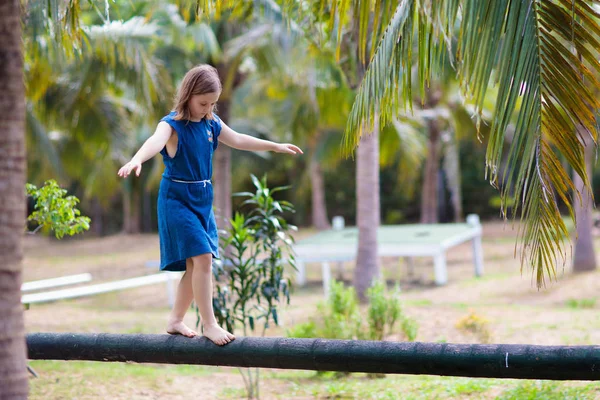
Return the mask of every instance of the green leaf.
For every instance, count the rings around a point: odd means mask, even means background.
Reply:
[[[344,136],[343,151],[347,154],[354,150],[364,132],[372,130],[375,125],[375,119],[378,115],[380,126],[385,126],[393,115],[397,115],[399,107],[403,107],[409,103],[411,86],[409,68],[403,67],[411,64],[413,29],[413,21],[415,17],[415,0],[402,0],[395,11],[369,65],[368,69],[361,83],[349,116]]]
[[[481,106],[493,68],[498,68],[499,93],[489,141],[487,159],[487,173],[491,182],[501,187],[502,199],[505,204],[514,202],[513,215],[519,213],[523,224],[519,232],[522,268],[526,263],[535,269],[538,287],[544,285],[546,277],[555,277],[555,265],[566,260],[566,245],[569,235],[557,204],[559,197],[574,219],[572,198],[575,187],[568,171],[561,161],[564,158],[589,187],[589,177],[585,168],[582,139],[597,139],[596,115],[600,106],[595,94],[600,90],[600,85],[588,68],[588,60],[593,60],[591,66],[596,70],[599,48],[585,47],[590,43],[598,43],[599,28],[595,20],[597,16],[588,1],[550,1],[502,0],[494,2],[467,1],[465,12],[481,18],[463,19],[462,34],[463,64],[460,72],[477,106]],[[506,157],[504,147],[506,131],[516,113],[515,133]],[[479,54],[477,58],[466,58],[469,53]],[[508,162],[502,169],[501,162],[505,156]],[[577,53],[586,55],[578,58]]]

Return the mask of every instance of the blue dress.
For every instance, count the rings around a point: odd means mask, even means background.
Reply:
[[[202,254],[211,253],[214,258],[219,258],[218,237],[217,228],[212,206],[213,200],[213,190],[211,182],[213,153],[218,144],[218,137],[221,131],[221,121],[216,115],[213,120],[203,119],[198,122],[174,119],[176,112],[172,112],[160,120],[167,122],[178,135],[177,151],[174,157],[169,156],[165,147],[161,151],[165,168],[160,185],[157,204],[159,238],[160,242],[160,269],[170,271],[185,271],[187,258]]]

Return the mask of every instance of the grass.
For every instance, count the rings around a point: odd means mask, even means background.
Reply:
[[[388,375],[382,379],[368,379],[365,374],[353,374],[347,377],[338,378],[332,373],[321,375],[305,371],[281,371],[267,375],[268,379],[276,379],[290,384],[287,395],[291,397],[301,397],[308,396],[321,399],[389,399],[418,400],[443,399],[463,399],[468,398],[506,400],[537,399],[541,400],[576,399],[596,399],[600,394],[600,383],[507,380],[495,379],[451,377],[397,375]]]
[[[397,375],[389,375],[379,379],[369,379],[366,374],[353,374],[341,377],[333,373],[317,374],[311,371],[279,370],[262,371],[261,389],[262,397],[268,399],[308,398],[331,399],[398,399],[415,400],[475,398],[503,400],[535,400],[597,399],[600,395],[600,383],[574,382],[530,381],[452,377]],[[161,398],[184,398],[196,381],[207,379],[213,383],[220,399],[239,399],[245,397],[243,385],[232,385],[229,379],[238,373],[232,369],[221,369],[213,367],[119,363],[44,361],[33,361],[29,363],[41,377],[30,379],[31,393],[30,399],[123,398],[147,398],[143,393],[155,391],[162,392]],[[176,382],[184,384],[177,388]]]
[[[419,322],[418,340],[426,342],[475,343],[477,338],[456,328],[456,323],[472,309],[489,319],[493,340],[502,343],[558,344],[591,344],[600,342],[600,317],[596,300],[600,289],[600,273],[567,276],[547,289],[538,290],[531,284],[528,274],[520,274],[518,260],[513,259],[514,238],[498,241],[491,237],[484,241],[485,276],[474,279],[469,246],[448,252],[449,285],[442,287],[433,287],[431,259],[415,260],[416,279],[406,279],[407,269],[394,260],[387,260],[382,269],[391,282],[399,281],[403,291],[400,296],[404,311]],[[364,374],[340,376],[330,373],[318,375],[311,371],[261,370],[261,399],[268,399],[469,399],[499,400],[518,399],[600,399],[600,386],[595,383],[509,380],[407,375],[388,375],[382,379],[371,379]],[[31,379],[31,399],[180,399],[184,398],[229,399],[244,398],[244,386],[241,376],[235,368],[166,365],[49,361],[32,361],[31,365],[41,377]],[[27,331],[139,333],[162,333],[168,312],[165,284],[88,298],[33,306],[25,314]],[[156,240],[147,239],[148,248],[135,248],[142,258],[136,260],[132,252],[133,244],[138,245],[139,238],[123,236],[119,240],[79,241],[46,250],[50,257],[42,259],[33,245],[25,255],[25,270],[32,276],[49,276],[82,272],[82,266],[101,273],[103,280],[121,279],[123,274],[146,273],[141,263],[156,253]],[[317,302],[323,300],[319,264],[308,265],[308,274],[312,281],[308,287],[293,289],[290,306],[280,310],[285,326],[268,330],[268,335],[285,335],[285,331],[315,315]],[[353,266],[347,263],[344,273],[346,281],[351,279]],[[195,323],[194,312],[189,312],[185,321],[192,327]],[[105,251],[103,256],[85,255],[88,248],[96,252]],[[133,265],[136,271],[126,268],[117,269],[114,265],[123,266]]]
[[[565,304],[568,308],[577,309],[590,309],[595,308],[597,298],[593,298],[575,299],[572,298],[567,300]]]
[[[128,398],[120,397],[119,393],[128,393],[132,388],[141,387],[150,390],[161,390],[165,384],[171,384],[174,378],[182,376],[204,377],[212,375],[216,369],[202,366],[174,365],[158,365],[127,363],[112,363],[73,361],[31,361],[30,365],[40,377],[30,379],[30,399],[68,399],[91,398]]]
[[[406,306],[415,307],[425,307],[433,305],[432,301],[428,299],[412,299],[410,300],[406,300],[402,303]]]
[[[568,384],[544,381],[525,381],[503,392],[496,400],[588,400],[598,399],[600,396],[600,384],[596,383],[592,383],[580,385],[572,385]]]

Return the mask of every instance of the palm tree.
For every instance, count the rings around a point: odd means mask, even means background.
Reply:
[[[235,118],[248,126],[263,127],[264,135],[279,140],[291,140],[303,148],[308,159],[306,168],[295,168],[294,185],[294,193],[311,191],[311,215],[312,225],[320,231],[331,227],[327,216],[325,186],[323,173],[336,167],[340,160],[336,153],[351,103],[352,93],[345,83],[343,74],[337,66],[327,48],[312,49],[312,57],[307,58],[306,54],[309,50],[308,43],[300,38],[296,40],[283,36],[276,29],[271,32],[272,37],[261,44],[249,40],[239,47],[252,48],[251,54],[253,69],[244,85],[250,89],[243,91],[238,101],[245,103],[244,110]],[[285,49],[271,43],[275,41],[290,40],[291,45]],[[302,159],[293,162],[303,165]]]
[[[382,165],[391,165],[399,158],[398,174],[408,194],[412,195],[416,180],[422,175],[421,204],[421,223],[439,223],[439,200],[444,198],[444,189],[448,187],[454,220],[459,223],[463,219],[459,147],[460,143],[468,140],[474,142],[478,141],[477,128],[470,117],[470,112],[461,102],[456,82],[445,73],[445,77],[438,77],[431,84],[437,88],[436,104],[433,108],[428,102],[423,102],[422,107],[415,105],[412,111],[393,120],[382,132],[385,142],[382,146]],[[481,129],[486,130],[480,137],[485,138],[490,114],[489,106],[486,102],[482,116],[486,123]],[[415,103],[421,103],[420,99],[416,99]],[[442,170],[444,172],[443,181],[441,175]]]
[[[0,159],[0,169],[3,174],[0,192],[0,201],[2,205],[2,233],[0,239],[0,316],[0,347],[1,351],[0,362],[0,398],[13,399],[25,399],[28,393],[26,369],[26,352],[24,336],[24,325],[20,297],[22,258],[21,236],[23,232],[25,212],[25,101],[23,81],[23,58],[22,54],[20,0],[13,0],[0,3],[0,59],[4,60],[0,64],[0,103],[5,111],[0,118],[0,131],[3,132],[0,147],[3,155]]]

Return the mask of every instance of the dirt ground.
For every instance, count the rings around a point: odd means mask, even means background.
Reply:
[[[414,275],[410,275],[404,260],[382,259],[383,274],[390,284],[399,283],[405,312],[419,322],[417,341],[432,342],[476,343],[478,339],[475,335],[461,331],[455,326],[458,320],[472,312],[488,320],[493,343],[554,344],[600,344],[600,303],[583,308],[568,306],[570,300],[593,300],[600,296],[600,272],[572,275],[569,265],[559,267],[556,281],[547,282],[546,287],[538,290],[527,265],[521,274],[519,261],[514,257],[515,231],[508,223],[484,223],[484,276],[478,279],[473,276],[471,244],[462,244],[447,253],[449,283],[442,287],[433,286],[433,265],[430,258],[416,258]],[[24,243],[24,281],[28,281],[84,272],[92,273],[95,283],[155,273],[157,268],[146,267],[146,263],[159,257],[157,235],[116,235],[102,238],[79,238],[59,241],[38,236],[26,236]],[[25,313],[27,332],[69,332],[162,333],[169,310],[165,283],[86,298],[31,306]],[[157,380],[152,386],[119,385],[118,394],[102,393],[112,387],[108,381],[103,388],[97,388],[98,398],[148,399],[221,398],[223,394],[214,383],[226,381],[233,391],[224,398],[238,398],[244,382],[235,368],[214,368],[204,376],[169,373],[166,381]],[[268,331],[267,335],[282,336],[289,327],[308,320],[323,297],[319,264],[309,264],[307,272],[309,282],[306,287],[295,289],[289,306],[283,306],[281,313],[283,326]],[[277,379],[265,370],[266,382],[261,398],[279,398],[302,380]],[[64,398],[35,385],[31,398]],[[58,367],[44,371],[49,378],[61,379],[63,371]],[[344,264],[343,279],[351,283],[353,265]],[[195,316],[191,312],[185,317],[188,324],[195,325]],[[292,398],[312,398],[300,392]],[[299,232],[301,236],[314,233],[308,230]]]

